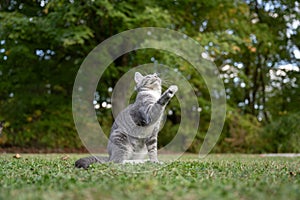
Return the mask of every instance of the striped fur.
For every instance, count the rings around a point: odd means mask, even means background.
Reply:
[[[90,164],[98,162],[101,163],[105,162],[126,163],[130,160],[137,162],[144,159],[148,154],[150,162],[158,162],[157,153],[157,138],[162,115],[167,104],[174,95],[178,89],[176,85],[170,86],[161,96],[161,79],[155,74],[143,76],[138,72],[136,72],[135,77],[137,96],[135,102],[129,106],[118,115],[112,127],[107,148],[109,154],[109,158],[91,157],[82,158],[75,162],[75,167],[87,169]]]

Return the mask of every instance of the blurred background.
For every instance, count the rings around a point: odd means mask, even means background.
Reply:
[[[150,0],[144,1],[128,0],[1,0],[0,7],[0,120],[5,120],[4,128],[0,138],[1,151],[25,150],[36,151],[67,151],[82,152],[84,148],[77,134],[72,116],[72,90],[77,71],[84,59],[92,49],[109,37],[126,30],[142,27],[161,27],[178,31],[198,41],[206,51],[204,56],[213,61],[217,66],[226,89],[227,101],[227,116],[221,137],[213,150],[214,153],[265,153],[300,152],[300,74],[299,70],[300,56],[300,2],[292,0],[255,0],[251,1],[225,0]],[[101,79],[93,103],[101,126],[108,135],[113,121],[111,110],[111,97],[114,86],[121,76],[135,66],[147,63],[168,65],[185,77],[194,88],[200,107],[194,109],[201,114],[200,129],[188,151],[193,152],[199,151],[210,122],[211,107],[209,93],[204,81],[188,62],[170,53],[151,49],[145,49],[128,53],[118,58],[107,69]],[[166,114],[168,118],[159,136],[159,147],[164,146],[172,139],[178,128],[180,121],[180,106],[175,99],[168,107]]]

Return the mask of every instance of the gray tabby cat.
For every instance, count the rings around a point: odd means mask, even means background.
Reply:
[[[98,162],[100,163],[107,162],[124,163],[129,160],[139,160],[144,159],[144,157],[148,155],[151,162],[159,162],[157,156],[157,139],[162,115],[167,104],[174,95],[178,89],[175,85],[170,86],[161,96],[161,79],[155,74],[143,76],[138,72],[136,72],[135,77],[137,96],[135,102],[120,112],[113,124],[111,131],[107,148],[109,154],[109,158],[97,157],[93,156],[79,159],[75,163],[75,167],[87,169],[90,164]]]

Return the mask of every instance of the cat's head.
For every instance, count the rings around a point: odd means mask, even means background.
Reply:
[[[134,79],[136,83],[136,87],[135,87],[137,91],[150,91],[148,90],[156,91],[160,92],[161,90],[161,80],[156,73],[143,76],[141,73],[137,72],[136,71]]]

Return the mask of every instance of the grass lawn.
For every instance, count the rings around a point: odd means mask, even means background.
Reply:
[[[137,199],[141,200],[154,199],[232,199],[300,199],[300,157],[293,158],[263,157],[256,155],[211,155],[202,160],[194,155],[187,155],[176,161],[170,162],[164,167],[147,163],[133,166],[129,164],[120,169],[112,163],[92,165],[88,170],[74,169],[74,161],[84,155],[71,155],[67,157],[62,154],[43,155],[39,154],[23,155],[18,159],[11,154],[0,154],[0,199],[86,199]],[[128,171],[138,171],[145,169],[152,169],[146,173],[129,173]]]

